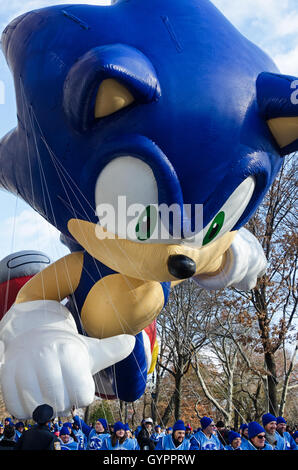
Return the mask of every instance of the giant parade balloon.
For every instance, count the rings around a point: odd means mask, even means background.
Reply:
[[[67,413],[73,404],[85,407],[93,401],[95,389],[93,376],[97,376],[96,387],[101,395],[132,402],[144,394],[148,374],[154,369],[157,352],[155,320],[167,301],[171,287],[191,277],[204,289],[217,289],[232,286],[245,290],[252,289],[266,268],[266,260],[259,242],[243,227],[256,211],[279,171],[284,156],[298,149],[297,108],[293,99],[295,78],[280,74],[274,62],[261,50],[247,39],[207,0],[121,0],[110,6],[78,5],[55,6],[29,12],[13,20],[2,33],[2,48],[14,79],[18,125],[0,142],[0,186],[19,196],[60,231],[71,253],[48,266],[26,283],[0,324],[0,337],[3,346],[1,382],[7,408],[14,415],[25,419],[39,403],[50,403],[58,414]],[[66,298],[70,299],[70,306],[60,303]]]

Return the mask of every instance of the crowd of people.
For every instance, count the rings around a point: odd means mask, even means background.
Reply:
[[[136,429],[130,429],[129,425],[119,421],[111,425],[103,418],[98,418],[94,424],[88,425],[74,410],[71,421],[64,422],[54,417],[54,409],[46,403],[37,407],[34,411],[32,417],[34,424],[28,425],[21,421],[16,422],[8,416],[0,426],[0,450],[136,450],[155,451],[162,450],[166,451],[205,450],[298,450],[298,430],[290,431],[287,427],[287,423],[284,417],[276,417],[268,412],[262,416],[262,424],[255,421],[241,424],[240,429],[228,429],[222,421],[215,423],[211,417],[205,416],[200,419],[199,428],[195,429],[181,420],[177,420],[172,427],[162,428],[159,424],[154,425],[152,418],[145,418]]]

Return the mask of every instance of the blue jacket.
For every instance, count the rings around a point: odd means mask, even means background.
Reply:
[[[228,450],[232,451],[237,450],[244,450],[241,446],[241,445],[236,449],[235,449],[230,445],[228,445],[224,447],[224,450]]]
[[[74,440],[71,436],[69,440],[70,441],[66,444],[60,439],[61,446],[61,450],[79,450],[79,443],[75,441]]]
[[[110,436],[110,434],[106,433],[96,433],[96,431],[92,426],[88,426],[79,416],[74,416],[74,420],[80,427],[80,428],[85,435],[87,439],[87,450],[100,450],[105,439],[106,438]]]
[[[138,426],[136,429],[134,434],[137,439],[137,437],[142,428],[142,426]]]
[[[165,433],[162,432],[158,434],[157,432],[154,432],[151,436],[150,438],[156,445],[160,439],[165,436]]]
[[[14,439],[16,443],[20,438],[22,435],[23,434],[19,431],[17,430],[15,431],[15,435]]]
[[[95,429],[92,429],[89,435],[88,439],[87,450],[101,450],[105,439],[110,437],[110,434],[106,433],[96,433]]]
[[[202,430],[199,430],[198,432],[194,434],[190,441],[191,447],[190,445],[190,450],[224,450],[223,446],[216,435],[211,435],[210,439],[206,436]]]
[[[80,428],[78,431],[73,429],[73,432],[78,440],[79,446],[79,450],[85,450],[87,447],[87,438],[84,434]]]
[[[190,448],[190,442],[188,439],[184,439],[181,444],[177,447],[175,445],[172,438],[172,437],[171,433],[170,435],[166,435],[161,438],[158,442],[155,448],[155,450],[174,450],[178,451],[189,450]]]
[[[277,445],[275,448],[275,450],[298,450],[298,447],[291,435],[287,432],[284,432],[283,435],[280,435],[277,431],[276,433]]]
[[[128,438],[121,444],[120,445],[118,440],[113,448],[112,444],[112,440],[110,435],[104,439],[102,446],[100,450],[140,450],[137,440],[134,438]]]
[[[249,440],[244,439],[241,444],[242,450],[258,450]],[[265,442],[265,444],[264,448],[260,449],[259,450],[273,450],[273,448],[269,443]]]

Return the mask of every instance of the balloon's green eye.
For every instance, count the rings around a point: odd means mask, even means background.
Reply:
[[[137,239],[140,241],[144,241],[150,238],[155,228],[157,221],[157,209],[153,206],[147,206],[140,216],[135,230],[136,231]]]
[[[222,228],[224,223],[225,216],[225,212],[219,212],[214,219],[211,224],[210,227],[203,240],[203,246],[211,242],[218,234]]]

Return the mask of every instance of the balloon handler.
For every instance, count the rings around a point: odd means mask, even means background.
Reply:
[[[71,253],[38,273],[20,290],[15,303],[0,322],[0,336],[2,351],[1,384],[7,409],[18,418],[28,418],[37,404],[49,402],[61,416],[75,406],[86,406],[92,402],[95,389],[103,396],[133,402],[145,391],[147,374],[153,370],[157,353],[155,319],[166,303],[171,286],[191,277],[204,289],[218,289],[231,286],[244,290],[252,289],[267,266],[261,244],[243,227],[255,212],[278,173],[284,156],[298,149],[297,108],[295,101],[295,77],[281,75],[270,58],[240,34],[208,0],[151,0],[120,0],[112,6],[73,5],[55,6],[30,12],[15,19],[3,32],[2,47],[15,82],[18,125],[0,141],[0,186],[20,196],[60,231]],[[180,220],[170,216],[165,224],[160,207],[180,209]],[[116,221],[114,225],[106,215],[112,207]],[[197,206],[203,207],[201,222],[197,224]],[[60,302],[69,297],[68,308]],[[123,211],[124,200],[128,211]]]

